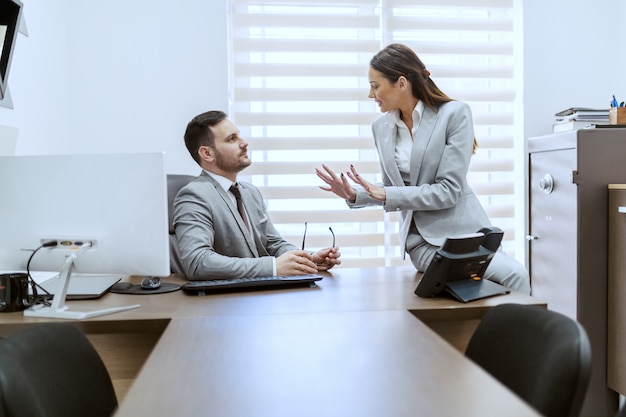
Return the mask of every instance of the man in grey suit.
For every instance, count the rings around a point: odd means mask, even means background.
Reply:
[[[189,280],[198,280],[279,275],[283,276],[313,274],[321,270],[327,270],[340,263],[339,247],[327,248],[311,253],[285,241],[272,224],[260,192],[253,184],[237,181],[237,174],[250,165],[247,141],[240,136],[237,128],[222,111],[208,111],[197,116],[188,123],[184,137],[186,146],[192,157],[202,168],[201,174],[180,190],[174,202],[173,222],[179,247],[182,265]]]

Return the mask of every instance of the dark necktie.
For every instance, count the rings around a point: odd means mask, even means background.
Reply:
[[[238,210],[248,230],[249,231],[250,231],[250,227],[249,225],[247,216],[244,208],[240,191],[238,187],[237,182],[230,187],[230,192],[232,192],[236,199],[237,207]]]

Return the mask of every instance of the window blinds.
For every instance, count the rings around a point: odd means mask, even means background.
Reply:
[[[306,247],[312,250],[331,245],[332,239],[328,227],[334,229],[345,266],[384,266],[405,264],[399,249],[397,214],[384,212],[381,207],[350,210],[341,199],[318,188],[322,184],[313,171],[324,163],[338,172],[347,171],[351,163],[370,181],[380,182],[380,170],[371,135],[371,122],[380,114],[374,102],[368,98],[368,64],[371,57],[386,44],[399,41],[413,48],[431,71],[431,78],[452,98],[467,102],[472,108],[479,148],[472,161],[469,181],[495,225],[505,230],[504,248],[514,256],[516,217],[524,213],[515,206],[523,190],[514,180],[524,170],[516,162],[516,124],[515,109],[519,106],[515,92],[517,76],[514,63],[519,53],[515,45],[514,0],[229,0],[229,36],[231,73],[229,114],[248,141],[253,165],[242,172],[241,177],[257,185],[266,199],[272,221],[287,240],[300,244],[306,221],[308,225]]]

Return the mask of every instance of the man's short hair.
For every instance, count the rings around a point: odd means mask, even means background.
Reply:
[[[197,115],[188,124],[184,136],[185,144],[192,157],[200,166],[201,162],[198,151],[201,146],[206,146],[215,147],[214,135],[211,128],[222,121],[227,118],[227,114],[218,110],[213,110]]]

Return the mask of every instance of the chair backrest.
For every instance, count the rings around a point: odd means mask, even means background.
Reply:
[[[182,275],[185,275],[181,260],[177,241],[173,225],[173,204],[176,196],[180,189],[186,185],[196,177],[191,175],[169,174],[167,176],[168,200],[168,214],[169,230],[170,252],[170,266],[171,272]]]
[[[591,348],[586,332],[578,322],[562,314],[536,306],[504,304],[495,307],[488,311],[479,324],[466,349],[466,356],[482,367],[546,417],[574,417],[579,415],[589,382],[591,370]]]
[[[0,415],[10,417],[102,417],[111,416],[117,407],[117,400],[109,374],[97,352],[83,333],[76,327],[67,323],[48,323],[27,329],[0,339]]]

